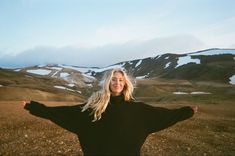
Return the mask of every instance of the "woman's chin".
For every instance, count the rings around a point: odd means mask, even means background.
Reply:
[[[112,92],[112,96],[117,96],[121,95],[121,92]]]

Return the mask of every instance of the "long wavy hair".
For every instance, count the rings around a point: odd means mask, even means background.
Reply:
[[[82,111],[84,111],[88,109],[90,109],[92,110],[91,114],[95,115],[94,116],[93,122],[98,120],[102,118],[101,117],[102,114],[106,109],[109,103],[110,98],[111,94],[110,86],[111,80],[114,74],[114,73],[118,72],[122,74],[125,82],[124,87],[122,93],[124,96],[124,100],[127,101],[134,99],[132,94],[133,94],[134,87],[131,79],[126,73],[126,72],[119,68],[115,68],[106,72],[101,82],[101,89],[98,91],[93,93],[89,99],[88,99],[87,103],[83,106]]]

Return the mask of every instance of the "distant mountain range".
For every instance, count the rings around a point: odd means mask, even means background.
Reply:
[[[64,65],[53,64],[32,66],[23,68],[11,69],[0,69],[0,87],[11,84],[9,78],[5,76],[10,74],[6,72],[15,73],[24,77],[28,77],[37,79],[41,81],[40,79],[47,79],[51,82],[45,81],[49,86],[51,85],[55,89],[61,89],[83,95],[90,95],[89,88],[96,88],[100,79],[104,72],[113,68],[121,68],[127,71],[131,75],[138,80],[146,79],[161,78],[159,79],[196,81],[215,82],[229,84],[235,84],[235,49],[206,49],[208,50],[199,51],[194,53],[182,54],[171,54],[169,53],[152,57],[141,59],[126,61],[122,62],[102,68],[94,67],[83,67]],[[16,85],[17,77],[13,80],[11,82]],[[32,84],[33,88],[37,88],[36,84]],[[43,89],[39,87],[38,89]]]
[[[122,62],[102,68],[94,67],[83,67],[63,65],[49,64],[51,65],[40,65],[31,67],[23,68],[16,69],[15,71],[22,71],[34,74],[37,74],[51,77],[64,79],[69,81],[77,83],[76,76],[82,77],[84,83],[89,84],[94,80],[102,75],[106,71],[113,68],[120,68],[126,70],[129,74],[138,79],[152,78],[156,77],[172,79],[181,79],[207,81],[215,81],[228,83],[233,75],[235,75],[235,49],[207,49],[209,50],[198,51],[198,52],[179,55],[180,54],[170,54],[170,53],[142,59],[128,61]],[[85,84],[81,83],[79,84],[82,86]]]

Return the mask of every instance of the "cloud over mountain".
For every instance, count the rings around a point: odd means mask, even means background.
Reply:
[[[35,65],[42,64],[65,64],[83,66],[95,66],[102,67],[119,62],[124,61],[158,55],[165,53],[184,53],[189,52],[196,51],[198,47],[205,48],[205,44],[198,39],[193,36],[187,35],[177,36],[162,38],[156,38],[151,40],[141,41],[130,41],[126,43],[118,45],[107,45],[100,47],[83,48],[79,47],[71,46],[63,47],[59,48],[42,46],[27,50],[14,56],[7,55],[0,57],[0,66],[5,67],[18,67]]]

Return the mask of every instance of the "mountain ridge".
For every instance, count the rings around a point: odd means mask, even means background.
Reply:
[[[70,71],[74,73],[76,72],[81,74],[84,79],[88,79],[88,81],[93,81],[90,79],[100,78],[104,72],[113,68],[120,68],[125,70],[131,75],[136,78],[151,78],[155,77],[166,78],[173,79],[171,78],[180,79],[192,79],[205,80],[199,76],[205,74],[209,71],[216,70],[227,78],[219,77],[212,73],[207,79],[211,78],[212,81],[224,82],[228,83],[230,77],[234,75],[235,72],[233,68],[235,67],[235,49],[225,49],[213,48],[185,54],[176,54],[168,53],[151,57],[120,62],[106,67],[101,68],[97,67],[89,67],[73,66],[54,64],[44,65],[40,65],[29,67],[15,69],[15,71],[21,71],[28,72],[34,74],[38,74],[36,70],[48,70],[48,74],[40,74],[60,78],[63,73],[65,78],[66,72],[68,76]],[[186,74],[190,72],[190,75]],[[35,70],[35,73],[32,71]]]
[[[235,82],[235,50],[219,49],[208,49],[196,53],[180,54],[173,54],[169,53],[141,59],[138,59],[120,62],[112,65],[101,68],[97,67],[85,67],[62,65],[58,64],[38,65],[23,68],[7,69],[0,69],[0,89],[2,96],[0,98],[7,99],[4,96],[6,90],[10,91],[12,89],[19,90],[16,88],[23,88],[30,89],[35,96],[36,93],[43,94],[39,99],[47,99],[44,95],[47,95],[51,99],[61,99],[61,97],[56,95],[61,95],[65,93],[69,95],[71,100],[76,99],[75,97],[78,96],[80,100],[90,96],[93,92],[99,88],[99,83],[105,71],[115,68],[120,68],[126,71],[133,79],[133,81],[143,82],[142,88],[148,88],[149,94],[154,95],[156,90],[150,86],[150,82],[153,80],[152,86],[156,86],[153,84],[162,84],[162,81],[173,84],[174,87],[167,87],[167,93],[177,91],[177,88],[186,87],[186,90],[197,91],[192,89],[193,83],[197,83],[201,82],[209,84],[215,83],[222,84],[222,86],[230,85],[234,86]],[[137,90],[138,96],[149,96],[142,92]],[[179,82],[181,87],[177,87]],[[163,91],[157,89],[159,93]],[[31,91],[27,90],[27,94]],[[39,93],[38,91],[44,91]]]

